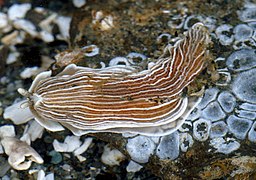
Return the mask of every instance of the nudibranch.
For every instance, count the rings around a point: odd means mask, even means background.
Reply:
[[[199,97],[189,97],[184,94],[184,90],[196,77],[204,68],[208,57],[207,47],[210,41],[209,33],[206,28],[202,23],[197,23],[189,30],[185,34],[175,45],[166,47],[163,54],[155,64],[149,69],[138,72],[136,67],[120,65],[98,69],[94,69],[86,67],[80,67],[73,64],[68,65],[63,71],[55,76],[51,76],[51,71],[43,72],[36,77],[28,91],[21,89],[17,90],[24,96],[28,98],[27,102],[30,110],[38,122],[47,129],[53,131],[64,130],[63,126],[69,129],[76,135],[82,135],[88,133],[104,132],[125,133],[134,133],[153,136],[160,136],[172,133],[179,128],[198,102]]]

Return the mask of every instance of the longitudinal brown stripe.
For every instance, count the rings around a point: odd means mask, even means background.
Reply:
[[[166,47],[164,53],[151,69],[140,72],[134,67],[117,66],[100,69],[94,69],[70,65],[62,72],[56,76],[52,77],[43,74],[39,75],[32,85],[27,94],[29,100],[30,108],[37,120],[43,124],[47,121],[53,121],[58,122],[72,130],[75,134],[82,131],[85,133],[92,132],[132,132],[149,135],[162,135],[170,133],[179,127],[193,108],[195,100],[181,95],[185,87],[189,85],[202,70],[205,64],[207,52],[206,48],[209,41],[209,36],[207,30],[202,24],[198,23],[191,28],[186,34],[184,38],[179,41],[173,46]]]

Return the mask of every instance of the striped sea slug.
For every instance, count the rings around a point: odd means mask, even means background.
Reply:
[[[180,40],[173,46],[167,46],[163,54],[152,68],[139,72],[133,67],[119,65],[100,69],[93,69],[85,67],[80,67],[73,64],[68,65],[63,71],[55,76],[51,76],[51,71],[43,72],[36,77],[28,91],[21,89],[17,90],[24,96],[27,97],[29,107],[38,122],[46,128],[53,131],[62,130],[62,125],[68,128],[76,135],[80,135],[95,132],[109,132],[122,133],[127,132],[153,136],[157,136],[169,134],[178,129],[198,102],[199,97],[187,97],[183,95],[183,91],[195,78],[204,68],[207,57],[207,46],[210,41],[209,35],[204,25],[197,23],[185,34],[184,38]]]

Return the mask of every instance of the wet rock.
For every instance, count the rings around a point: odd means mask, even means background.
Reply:
[[[256,122],[254,122],[248,134],[248,138],[251,142],[255,143],[256,141]]]
[[[241,108],[245,110],[252,111],[256,111],[256,105],[254,104],[246,103],[244,103],[240,105],[240,109]]]
[[[51,163],[55,164],[59,164],[63,159],[61,154],[60,153],[53,150],[49,152],[49,156],[51,156]]]
[[[127,167],[126,168],[127,172],[136,172],[143,168],[144,167],[139,164],[133,161],[130,161]]]
[[[233,115],[232,115],[230,116],[229,116],[227,120],[227,124],[231,133],[233,133],[236,138],[241,139],[245,139],[247,134],[247,133],[251,127],[252,123],[252,121],[244,118],[240,118]]]
[[[237,116],[238,116],[242,118],[250,119],[251,120],[255,120],[256,118],[256,112],[254,112],[243,110],[239,110],[237,114]]]
[[[251,4],[251,6],[247,7],[245,10],[238,12],[239,17],[241,21],[248,22],[255,21],[256,17],[256,7]]]
[[[131,157],[135,162],[144,163],[148,162],[149,158],[153,153],[155,149],[156,145],[155,144],[149,137],[143,136],[137,136],[137,137],[129,139],[128,138],[128,142],[126,146],[128,152]]]
[[[156,151],[156,155],[161,159],[168,159],[172,160],[176,159],[179,155],[179,134],[177,131],[169,135],[165,136],[162,137],[160,142],[158,146]]]
[[[111,149],[107,144],[104,148],[104,149],[103,153],[101,157],[101,161],[105,164],[109,165],[110,166],[120,165],[120,164],[125,158],[125,157],[121,152],[116,149]]]
[[[228,131],[227,124],[223,121],[220,121],[213,123],[210,131],[210,136],[211,138],[222,137],[226,135]]]
[[[252,69],[241,73],[235,78],[233,83],[232,85],[232,89],[234,93],[240,100],[252,103],[256,103],[256,80],[255,76],[256,72],[256,69]]]
[[[237,25],[234,29],[234,32],[236,41],[243,41],[247,40],[251,38],[253,34],[253,29],[249,26],[245,24],[241,24]]]
[[[219,91],[217,88],[211,88],[206,90],[202,99],[198,106],[200,109],[204,109],[210,102],[214,101],[217,97],[217,95]]]
[[[234,36],[232,32],[233,26],[232,26],[228,24],[223,24],[225,25],[222,25],[216,28],[215,32],[221,44],[226,46],[227,45],[231,45],[234,40]]]
[[[15,4],[10,7],[8,11],[8,16],[10,20],[13,20],[20,19],[24,18],[26,14],[31,8],[31,4],[27,3],[23,4]]]
[[[225,154],[229,154],[236,150],[238,150],[240,146],[240,143],[238,142],[233,138],[229,138],[225,139],[222,137],[217,137],[219,138],[215,138],[211,140],[210,141],[210,145],[216,149],[215,152],[217,152]]]
[[[226,115],[221,108],[218,102],[214,101],[216,102],[212,102],[209,104],[207,106],[202,112],[202,118],[208,119],[212,121],[212,122],[225,118]]]
[[[231,54],[227,59],[226,64],[229,69],[237,72],[246,70],[250,69],[254,67],[256,67],[256,54],[255,50],[251,49],[243,49],[236,51]]]
[[[235,98],[231,93],[227,91],[224,91],[220,93],[218,97],[218,101],[220,104],[223,110],[228,113],[232,112],[236,104],[236,100]]]

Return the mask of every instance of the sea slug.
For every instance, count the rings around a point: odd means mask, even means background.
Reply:
[[[127,132],[153,136],[157,136],[169,134],[178,129],[197,103],[199,98],[197,97],[188,97],[183,93],[184,89],[188,86],[205,67],[208,56],[207,47],[210,41],[209,34],[205,26],[201,23],[197,23],[185,33],[184,37],[173,46],[166,46],[163,54],[159,59],[154,66],[147,70],[138,72],[136,67],[118,65],[100,69],[95,69],[84,67],[80,67],[73,64],[68,65],[63,71],[55,76],[51,76],[51,71],[43,72],[36,77],[28,91],[21,89],[17,90],[24,96],[27,97],[29,107],[36,120],[47,129],[54,130],[55,126],[63,125],[69,129],[76,135],[98,132],[107,132],[122,133]]]

